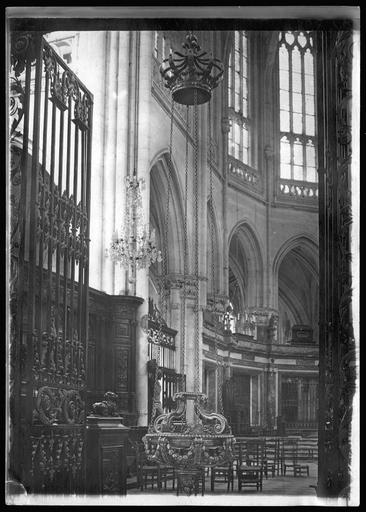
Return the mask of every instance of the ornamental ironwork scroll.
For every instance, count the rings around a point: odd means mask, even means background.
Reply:
[[[11,432],[10,465],[11,476],[22,482],[29,492],[83,492],[83,446],[84,442],[86,369],[85,354],[88,323],[88,272],[92,112],[93,96],[39,33],[25,33],[13,32],[11,36],[9,82],[10,115],[9,126],[11,159],[10,164],[11,229],[10,244],[10,346]]]

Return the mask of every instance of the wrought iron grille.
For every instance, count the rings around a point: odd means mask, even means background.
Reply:
[[[12,32],[10,49],[10,163],[11,229],[10,250],[11,256],[10,289],[11,321],[10,359],[11,363],[11,409],[12,431],[10,464],[13,475],[23,483],[29,492],[60,493],[82,492],[85,413],[85,390],[86,380],[85,353],[87,340],[91,147],[93,96],[39,33],[20,33]]]

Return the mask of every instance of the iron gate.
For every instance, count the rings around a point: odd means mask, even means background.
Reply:
[[[84,441],[85,419],[86,351],[88,307],[88,269],[92,116],[93,96],[39,33],[12,33],[11,35],[9,88],[10,104],[10,197],[11,201],[10,242],[10,408],[11,429],[9,465],[11,476],[21,482],[29,492],[52,493],[84,492]]]

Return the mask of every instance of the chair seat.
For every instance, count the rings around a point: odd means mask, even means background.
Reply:
[[[263,468],[260,466],[250,466],[242,465],[237,470],[238,474],[241,478],[248,479],[261,480],[263,475]]]
[[[294,476],[300,476],[303,474],[307,474],[305,475],[309,476],[309,466],[304,464],[296,464],[294,467]]]
[[[154,464],[150,465],[144,464],[141,467],[142,469],[147,470],[156,471],[159,466],[157,465],[152,465]]]
[[[161,486],[161,475],[159,465],[140,464],[138,472],[138,476],[139,486],[141,490],[146,489],[149,484],[153,488],[155,484],[160,491]]]
[[[243,486],[256,486],[257,490],[262,491],[263,467],[258,465],[252,465],[242,464],[237,468],[238,484],[239,492]]]
[[[309,467],[307,464],[295,463],[285,463],[284,466],[284,475],[286,475],[287,468],[293,470],[294,476],[300,476],[303,474],[307,474],[305,475],[309,476]]]
[[[238,469],[242,470],[255,472],[259,470],[263,470],[263,466],[261,465],[251,465],[253,464],[248,465],[243,463],[243,464],[240,465]]]
[[[160,465],[160,477],[161,483],[164,483],[164,487],[166,490],[167,486],[167,482],[171,481],[172,483],[172,488],[174,491],[175,487],[176,473],[174,467],[169,465]]]

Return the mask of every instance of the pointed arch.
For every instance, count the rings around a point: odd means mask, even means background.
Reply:
[[[244,283],[245,291],[245,296],[246,306],[253,307],[253,306],[260,307],[263,305],[264,269],[263,258],[263,252],[256,230],[246,220],[238,223],[233,229],[229,237],[229,266],[231,263],[233,272],[239,268],[246,274]],[[239,258],[234,256],[235,251],[234,246],[235,243],[239,243],[241,248],[241,252],[244,256]]]
[[[279,325],[279,340],[283,342],[287,341],[286,328],[285,324],[289,322],[290,316],[293,324],[305,324],[313,327],[313,340],[318,340],[318,292],[319,286],[318,263],[318,246],[314,237],[305,234],[301,234],[288,239],[281,247],[274,258],[273,267],[274,307],[278,309],[280,318]]]
[[[156,155],[152,162],[150,173],[150,221],[151,225],[156,231],[157,242],[163,254],[165,243],[167,248],[167,259],[168,273],[179,273],[183,272],[183,262],[184,224],[183,225],[184,212],[183,199],[177,171],[173,160],[170,168],[171,178],[170,187],[169,208],[168,231],[166,236],[165,230],[167,201],[168,197],[169,153],[165,150]],[[155,275],[161,274],[161,264],[156,265],[152,270]]]
[[[274,277],[278,276],[278,270],[283,259],[291,250],[298,248],[304,249],[303,257],[307,258],[307,264],[311,266],[313,272],[318,278],[318,258],[319,248],[318,241],[315,236],[308,233],[303,233],[294,236],[283,243],[276,255],[273,262],[273,275]]]

